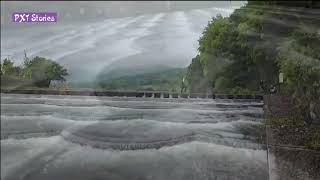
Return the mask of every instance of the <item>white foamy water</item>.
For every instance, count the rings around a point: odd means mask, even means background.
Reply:
[[[103,179],[107,177],[111,179],[170,179],[174,180],[179,179],[237,179],[246,180],[267,179],[267,157],[264,146],[255,142],[242,133],[239,127],[243,127],[261,122],[262,109],[260,101],[193,99],[163,99],[75,96],[31,95],[13,95],[1,94],[1,175],[4,180],[21,179],[45,180],[50,179]]]

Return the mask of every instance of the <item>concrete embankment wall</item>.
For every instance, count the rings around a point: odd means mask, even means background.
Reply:
[[[289,95],[277,95],[273,94],[275,95],[265,95],[264,98],[264,110],[266,117],[274,117],[272,116],[280,117],[290,117],[306,119],[310,122],[318,124],[320,124],[320,101],[315,100],[314,102],[310,103],[310,108],[308,114],[310,115],[303,115],[296,110],[294,105],[293,98]]]
[[[297,115],[295,112],[292,98],[290,96],[286,96],[282,95],[270,94],[272,95],[266,95],[263,97],[264,101],[264,112],[267,117],[277,116],[278,117],[292,117]]]

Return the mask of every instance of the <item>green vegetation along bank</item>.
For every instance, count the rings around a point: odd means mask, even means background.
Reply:
[[[25,57],[23,65],[19,66],[14,66],[14,63],[8,58],[4,59],[1,63],[1,88],[14,88],[18,89],[29,88],[48,88],[53,80],[64,81],[66,76],[69,75],[67,71],[63,66],[52,60],[37,56],[31,59]]]
[[[205,91],[208,89],[215,93],[219,92],[230,93],[245,93],[263,92],[267,93],[271,87],[276,87],[276,93],[290,94],[295,102],[296,109],[307,119],[311,119],[319,121],[320,115],[320,58],[319,54],[320,50],[320,22],[319,3],[312,1],[309,3],[267,1],[263,2],[253,1],[249,1],[248,4],[236,10],[228,17],[216,16],[208,24],[199,40],[198,55],[194,57],[186,72],[187,86],[189,91],[194,92]],[[283,76],[283,83],[279,84],[279,76],[280,72]]]

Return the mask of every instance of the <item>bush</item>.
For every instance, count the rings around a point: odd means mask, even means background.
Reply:
[[[285,80],[284,85],[288,87],[293,93],[294,103],[298,111],[303,114],[305,118],[310,118],[310,105],[319,103],[320,91],[320,65],[316,63],[308,63],[302,59],[290,59],[283,56],[279,61],[280,67],[280,71],[284,73]]]

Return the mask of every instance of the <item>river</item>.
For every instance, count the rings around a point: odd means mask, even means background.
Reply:
[[[37,95],[25,95],[1,94],[1,179],[6,180],[20,179],[29,180],[73,180],[99,180],[103,179],[118,180],[210,180],[268,180],[267,152],[263,146],[246,136],[240,129],[249,125],[262,123],[262,102],[250,100],[194,99],[165,99],[112,97]]]

